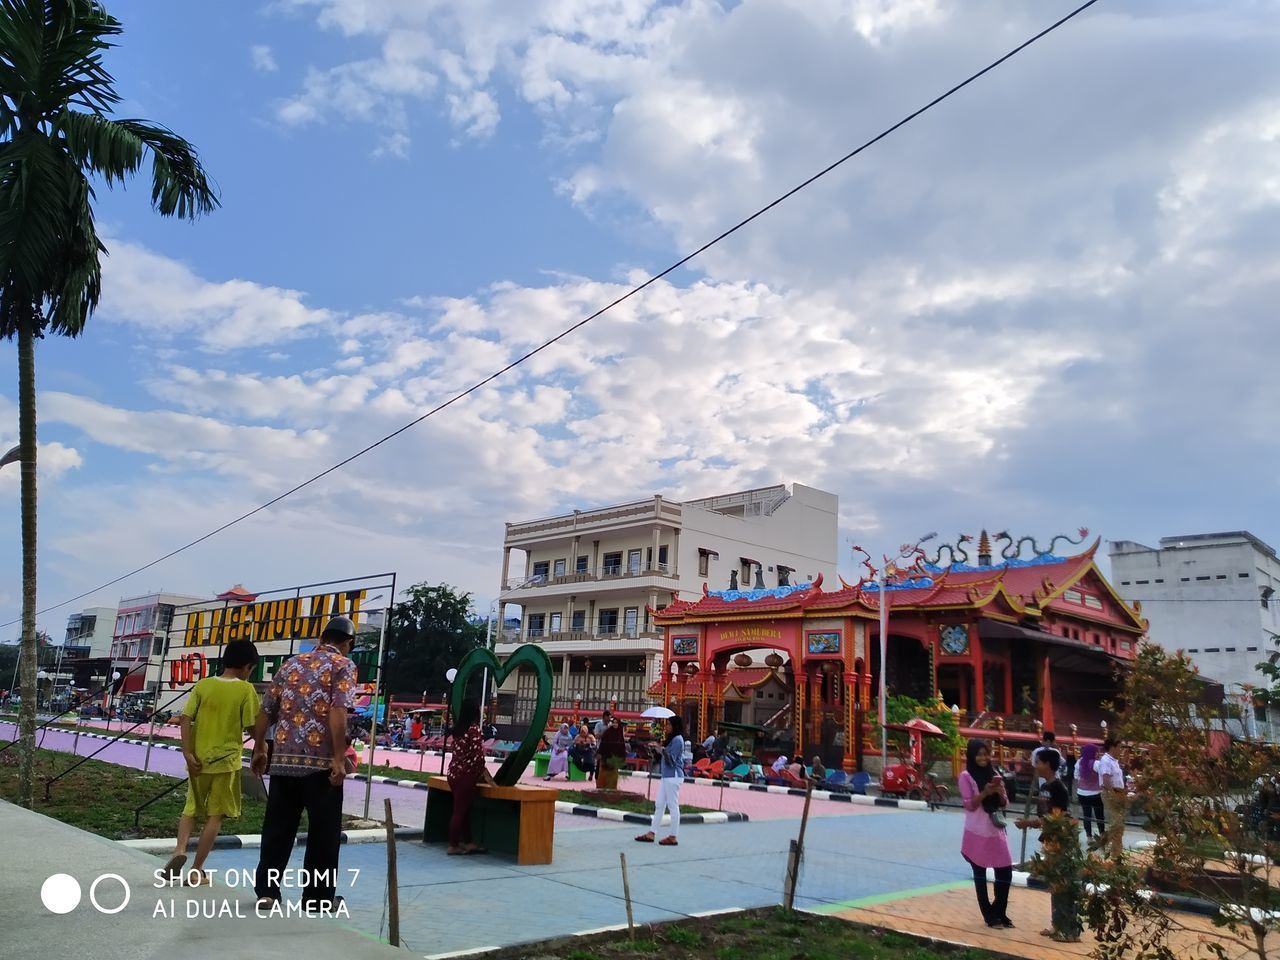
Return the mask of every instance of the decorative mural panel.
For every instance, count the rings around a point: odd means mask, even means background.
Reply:
[[[680,657],[688,657],[697,656],[698,652],[698,637],[695,635],[687,635],[685,636],[676,636],[672,638],[672,642],[673,656]]]
[[[810,655],[840,655],[842,637],[840,631],[812,631],[807,633],[807,650]]]

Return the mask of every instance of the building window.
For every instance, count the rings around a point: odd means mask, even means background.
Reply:
[[[1269,602],[1274,594],[1274,588],[1270,586],[1265,586],[1260,592],[1260,597],[1261,607],[1264,609],[1269,609]]]
[[[163,638],[156,636],[153,641],[152,650],[152,656],[161,656],[163,653]]]
[[[585,632],[585,621],[586,611],[582,610],[575,610],[572,615],[571,629],[575,632]]]
[[[1250,647],[1246,648],[1246,652],[1254,653],[1258,652],[1258,647],[1254,646],[1255,647]]]
[[[1162,584],[1165,582],[1163,578],[1157,578],[1153,581],[1157,584]]]
[[[1213,653],[1217,653],[1222,652],[1220,648],[1215,647],[1213,648],[1204,648],[1204,652],[1207,654]]]
[[[1182,577],[1180,582],[1190,582],[1190,577]]]
[[[699,550],[698,559],[698,576],[705,578],[709,576],[709,569],[710,555],[704,550]]]
[[[562,626],[562,614],[557,612],[550,615],[550,633],[554,634],[561,632]]]
[[[550,565],[548,561],[538,561],[533,564],[532,569],[532,576],[536,578],[540,578],[545,582],[549,577],[550,569]]]
[[[1239,573],[1237,578],[1244,579],[1248,579],[1251,575],[1248,573]]]
[[[544,635],[546,619],[545,614],[529,614],[528,619],[528,636],[532,638],[535,637],[541,637]]]
[[[585,556],[579,556],[576,559],[575,573],[580,574],[585,574],[589,572],[589,557]]]
[[[1216,579],[1220,580],[1224,580],[1227,579],[1226,575],[1216,575]]]
[[[640,574],[642,567],[642,552],[639,548],[628,551],[628,573],[633,576]]]
[[[1204,576],[1197,576],[1195,579],[1198,581],[1208,581],[1212,578],[1206,575]]]
[[[1131,581],[1126,580],[1122,580],[1121,582],[1120,580],[1121,585],[1128,586],[1126,585],[1131,585]]]
[[[1236,648],[1232,647],[1227,647],[1224,652],[1230,653],[1234,653],[1236,652]]]
[[[629,637],[634,637],[638,635],[639,621],[639,607],[631,607],[625,609],[624,618],[624,623],[625,635]]]
[[[1197,654],[1200,652],[1198,648],[1192,648],[1187,650],[1187,653],[1192,654]]]
[[[604,555],[603,562],[603,573],[607,576],[616,576],[621,574],[622,570],[622,556],[621,552],[612,552]]]
[[[565,576],[567,571],[567,561],[563,559],[559,559],[554,562],[553,575],[557,578],[561,578]]]
[[[617,633],[618,627],[618,609],[615,608],[611,609],[603,609],[599,611],[598,620],[598,633],[602,635],[612,635]]]
[[[659,547],[658,556],[658,562],[660,569],[665,571],[668,566],[668,546],[663,545]]]

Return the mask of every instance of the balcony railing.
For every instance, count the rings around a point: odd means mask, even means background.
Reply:
[[[661,634],[655,630],[646,630],[639,626],[631,628],[616,626],[600,626],[593,629],[577,629],[559,630],[543,628],[528,628],[522,637],[517,635],[503,637],[504,642],[515,643],[545,640],[551,642],[586,642],[598,640],[637,639],[661,639]]]
[[[600,574],[575,572],[557,576],[552,575],[529,582],[528,578],[511,578],[504,585],[504,590],[533,589],[548,586],[556,586],[654,576],[671,577],[675,576],[667,563],[644,565],[634,568],[624,565],[603,565]]]

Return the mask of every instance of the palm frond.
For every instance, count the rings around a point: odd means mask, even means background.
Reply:
[[[221,206],[217,190],[211,185],[194,146],[164,126],[137,119],[121,119],[113,122],[132,132],[151,151],[153,168],[152,204],[162,215],[191,220],[211,212]]]
[[[129,126],[95,114],[66,109],[58,116],[53,126],[53,135],[62,134],[67,149],[83,170],[100,176],[111,186],[139,170],[147,146]]]
[[[97,0],[45,0],[46,18],[37,96],[44,107],[42,115],[49,119],[68,104],[78,104],[98,114],[107,111],[122,100],[114,89],[114,79],[103,66],[102,53],[114,46],[112,39],[123,31],[121,25]]]

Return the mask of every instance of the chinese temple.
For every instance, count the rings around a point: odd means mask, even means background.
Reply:
[[[882,601],[888,608],[886,683],[890,694],[957,706],[963,729],[1024,731],[1078,725],[1082,734],[1097,736],[1120,671],[1133,657],[1147,627],[1139,605],[1120,599],[1094,562],[1099,540],[1077,555],[1061,556],[1052,553],[1059,541],[1082,545],[1089,531],[1081,530],[1078,538],[1056,537],[1042,551],[1033,538],[981,532],[973,564],[967,551],[974,538],[963,536],[927,557],[918,547],[908,566],[886,564],[883,574],[864,561],[869,574],[857,583],[841,582],[839,590],[824,590],[822,580],[767,589],[709,591],[695,601],[676,600],[651,614],[665,633],[665,672],[649,691],[684,717],[688,728],[700,738],[722,721],[762,723],[759,697],[775,685],[788,691],[768,720],[793,755],[820,755],[850,771],[862,768],[863,750],[879,736],[875,695],[880,681],[879,624]],[[1030,557],[1020,557],[1024,544],[1031,544]]]

